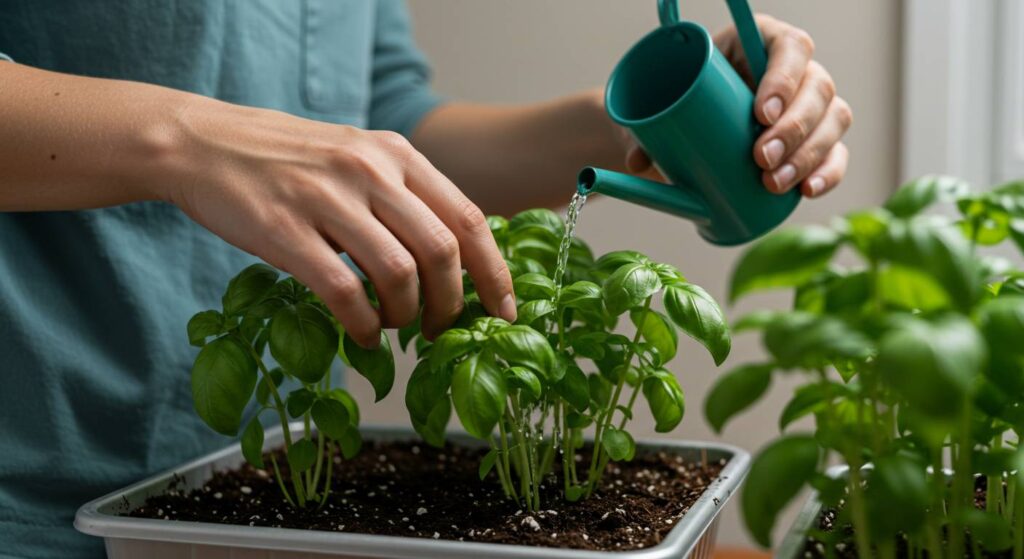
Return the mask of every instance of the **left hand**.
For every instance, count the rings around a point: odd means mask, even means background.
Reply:
[[[763,171],[763,182],[770,191],[781,194],[798,185],[805,197],[818,197],[834,188],[845,175],[848,162],[848,149],[840,140],[852,123],[852,113],[849,104],[836,94],[834,81],[825,68],[812,59],[815,43],[805,31],[766,15],[758,15],[756,19],[766,45],[768,56],[767,71],[756,93],[754,111],[759,122],[768,127],[755,143],[753,157]],[[713,35],[715,44],[748,83],[753,83],[735,27],[729,27]],[[652,171],[651,160],[635,142],[628,150],[626,163],[629,171],[636,174],[648,174]]]

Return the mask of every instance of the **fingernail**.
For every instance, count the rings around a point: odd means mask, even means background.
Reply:
[[[808,185],[810,192],[810,196],[815,196],[821,193],[824,189],[826,185],[826,182],[824,178],[820,176],[814,176],[808,181]]]
[[[773,124],[780,118],[783,108],[783,103],[780,97],[776,96],[773,96],[764,103],[763,108],[764,115],[769,124]]]
[[[366,349],[371,350],[377,349],[381,345],[380,336],[380,332],[374,337],[369,337],[364,340],[360,345]]]
[[[507,294],[503,299],[500,305],[499,312],[502,318],[503,318],[509,322],[515,322],[517,318],[517,310],[515,300],[512,294]]]
[[[770,169],[773,169],[779,163],[785,152],[785,146],[783,141],[779,139],[773,139],[765,144],[762,149],[765,158]]]
[[[796,175],[796,168],[791,164],[786,164],[774,173],[773,174],[773,178],[776,185],[780,190],[790,186]]]

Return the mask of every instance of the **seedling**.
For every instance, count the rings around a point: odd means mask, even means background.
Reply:
[[[490,228],[512,271],[519,310],[516,324],[486,316],[469,278],[465,279],[465,310],[457,325],[430,343],[419,337],[416,324],[399,332],[403,350],[415,338],[419,361],[408,383],[405,400],[414,427],[430,444],[441,445],[453,407],[463,428],[474,437],[488,441],[490,449],[479,466],[481,480],[494,470],[506,496],[534,512],[541,508],[541,487],[551,473],[561,477],[563,497],[573,502],[597,491],[608,462],[632,459],[636,446],[626,427],[641,393],[647,402],[659,432],[669,432],[679,424],[685,411],[683,390],[665,366],[676,354],[679,329],[701,342],[719,365],[730,351],[730,335],[720,307],[702,288],[690,283],[672,265],[657,263],[636,251],[614,251],[595,260],[588,246],[577,238],[568,243],[564,288],[553,278],[567,225],[549,210],[530,210],[509,219],[490,217]],[[588,463],[577,465],[576,454],[583,447],[584,432],[592,433],[594,444]],[[630,337],[616,332],[616,324],[626,315],[636,329]],[[665,314],[653,308],[659,302],[664,304]]]
[[[982,551],[1009,553],[1016,559],[1024,558],[1024,449],[1019,445],[1024,428],[1024,273],[1002,257],[982,253],[983,248],[1007,243],[1024,252],[1024,182],[1010,183],[976,195],[960,180],[931,176],[903,185],[883,207],[852,213],[829,227],[811,226],[786,229],[761,240],[742,256],[732,276],[731,299],[767,289],[791,289],[795,295],[792,311],[759,311],[738,320],[735,330],[759,330],[769,358],[765,363],[743,365],[723,376],[709,394],[705,410],[709,421],[717,430],[764,395],[774,376],[796,374],[805,378],[778,420],[782,432],[802,417],[814,417],[814,433],[786,433],[766,447],[753,464],[742,499],[744,519],[755,540],[769,547],[771,531],[781,510],[806,484],[818,489],[825,504],[840,509],[836,527],[852,523],[858,556],[892,558],[903,547],[907,557],[979,557]],[[851,468],[845,481],[826,478],[824,469],[833,455],[839,455]],[[960,216],[922,215],[936,201],[954,201]],[[974,508],[974,477],[988,477],[985,510]],[[832,546],[847,535],[841,529],[813,534]]]
[[[337,355],[346,356],[350,365],[370,380],[379,401],[390,391],[394,378],[394,360],[386,336],[377,350],[367,351],[351,341],[320,300],[292,278],[281,279],[277,270],[259,263],[243,270],[228,284],[220,309],[198,312],[188,323],[189,343],[201,347],[190,374],[195,410],[207,425],[223,435],[236,436],[246,415],[251,416],[240,438],[244,458],[256,468],[265,468],[263,453],[264,431],[259,417],[266,411],[275,414],[283,430],[291,490],[285,482],[274,454],[268,454],[274,475],[285,499],[294,506],[323,505],[329,494],[335,453],[349,459],[359,452],[362,442],[358,429],[360,409],[347,391],[331,386],[330,369]],[[303,434],[295,439],[288,427],[288,417],[303,420]],[[264,359],[266,349],[278,366],[270,368]],[[285,383],[298,386],[284,395]]]

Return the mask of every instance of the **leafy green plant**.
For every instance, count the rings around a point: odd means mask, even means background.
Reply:
[[[372,383],[379,401],[390,391],[394,378],[394,359],[386,336],[377,350],[367,351],[350,340],[320,300],[293,278],[281,279],[277,270],[258,263],[241,271],[227,286],[220,310],[205,310],[193,316],[187,326],[190,344],[201,347],[190,373],[195,410],[207,425],[223,435],[237,436],[247,410],[255,410],[241,434],[243,457],[256,468],[265,468],[263,453],[264,431],[259,416],[265,411],[276,415],[283,432],[291,489],[285,482],[274,454],[269,454],[271,466],[283,496],[292,506],[323,505],[329,494],[335,453],[349,459],[358,453],[362,443],[358,429],[360,408],[348,392],[331,386],[330,367],[339,355]],[[288,427],[289,418],[300,419],[304,427],[301,437],[294,438]],[[298,386],[286,394],[282,392],[286,379]],[[264,358],[267,350],[278,366],[269,368]]]
[[[677,353],[678,329],[705,345],[718,365],[730,351],[729,330],[719,306],[702,288],[688,282],[674,266],[654,262],[638,252],[618,250],[595,260],[588,246],[577,238],[566,244],[559,260],[566,224],[549,210],[530,210],[508,219],[490,217],[490,228],[512,271],[519,310],[516,324],[486,316],[468,277],[465,281],[465,309],[456,326],[429,343],[419,336],[415,323],[398,334],[403,350],[415,340],[419,361],[407,385],[405,400],[414,427],[430,444],[441,445],[452,409],[469,435],[488,441],[491,449],[478,468],[482,480],[493,469],[506,495],[532,511],[541,508],[541,487],[551,474],[561,478],[562,493],[569,502],[589,496],[598,488],[609,461],[631,460],[636,450],[634,439],[626,429],[640,395],[646,400],[659,432],[669,432],[681,422],[685,408],[683,392],[676,379],[664,366]],[[587,432],[592,433],[594,444],[589,464],[579,471],[575,458]],[[636,331],[629,336],[615,332],[617,323],[626,315]],[[653,307],[659,300],[664,304],[664,314]]]
[[[762,239],[741,257],[732,276],[731,299],[770,289],[790,289],[795,296],[791,310],[755,312],[738,320],[734,329],[759,331],[769,358],[765,363],[742,365],[721,377],[706,399],[705,414],[716,430],[759,399],[777,375],[799,375],[804,380],[780,415],[781,436],[763,449],[755,460],[742,497],[743,517],[755,540],[768,547],[778,513],[806,486],[817,488],[825,504],[840,510],[837,526],[852,524],[859,557],[894,557],[902,539],[910,557],[977,557],[984,551],[1024,556],[1024,449],[1019,445],[1024,428],[1024,272],[986,247],[1024,252],[1024,182],[1010,183],[977,194],[956,178],[930,176],[903,185],[882,208],[854,212],[828,226],[792,227]],[[826,477],[825,466],[837,455],[850,467],[846,480]],[[985,510],[973,507],[975,476],[988,478]],[[957,217],[922,212],[943,200],[955,204]],[[814,433],[789,432],[792,424],[803,417],[814,417]],[[833,544],[845,536],[842,529],[814,535]]]

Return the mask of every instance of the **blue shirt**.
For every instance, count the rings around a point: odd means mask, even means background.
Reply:
[[[73,512],[84,502],[228,443],[199,421],[190,402],[189,371],[196,350],[188,345],[184,327],[192,313],[216,306],[227,280],[254,259],[195,224],[174,206],[153,202],[87,211],[0,214],[0,557],[102,557],[102,542],[72,529]],[[405,6],[397,0],[125,0],[112,3],[87,0],[0,0],[0,52],[18,63],[73,74],[149,82],[246,105],[276,109],[307,118],[408,133],[439,102],[428,88],[428,67],[412,41]]]

